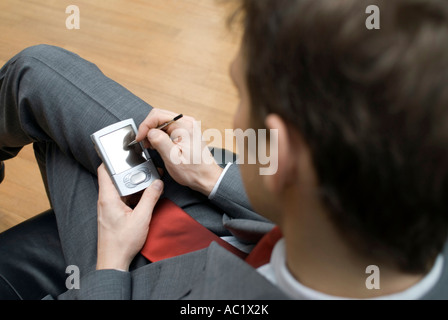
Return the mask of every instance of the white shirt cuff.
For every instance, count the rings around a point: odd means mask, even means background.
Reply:
[[[228,169],[232,164],[232,162],[229,162],[224,169],[220,176],[211,192],[208,197],[208,199],[212,200],[217,191],[222,180]]]

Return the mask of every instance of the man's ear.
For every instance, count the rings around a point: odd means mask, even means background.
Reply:
[[[295,145],[297,141],[297,137],[294,136],[292,131],[288,129],[288,125],[281,117],[276,114],[269,114],[265,120],[265,125],[268,130],[276,130],[277,136],[277,143],[271,138],[269,144],[276,143],[276,145],[270,145],[270,149],[277,154],[270,154],[270,157],[277,157],[278,168],[276,172],[270,175],[266,175],[263,177],[266,188],[273,194],[283,194],[283,191],[291,185],[297,182],[297,159],[298,145]]]

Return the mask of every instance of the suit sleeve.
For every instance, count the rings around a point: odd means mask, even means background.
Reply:
[[[236,237],[241,241],[245,243],[255,243],[265,234],[271,230],[274,226],[272,222],[255,212],[252,208],[244,188],[238,165],[231,164],[220,181],[219,185],[210,200],[214,204],[220,208],[225,212],[223,219],[224,226]]]
[[[87,274],[81,278],[80,287],[79,289],[72,289],[65,292],[56,298],[60,300],[130,300],[132,296],[131,289],[131,274],[127,272],[109,269],[111,270],[96,270]],[[47,296],[43,300],[51,300],[55,297]]]
[[[81,280],[80,293],[82,299],[93,300],[99,299],[116,300],[131,300],[131,274],[127,272],[115,270],[96,270],[88,274],[87,274],[85,278]]]
[[[230,216],[233,218],[240,218],[265,221],[265,219],[253,211],[251,205],[244,188],[240,173],[239,168],[236,164],[231,164],[222,178],[216,191],[210,199],[213,203],[225,211]]]

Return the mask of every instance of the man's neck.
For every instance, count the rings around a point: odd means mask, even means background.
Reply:
[[[320,292],[330,295],[351,298],[371,298],[400,292],[417,283],[424,275],[405,274],[379,261],[357,254],[347,244],[333,226],[326,213],[311,205],[302,203],[302,208],[294,208],[296,214],[286,214],[282,223],[282,231],[285,237],[286,255],[287,266],[292,275],[303,285]],[[371,281],[378,281],[373,288],[369,285],[371,272],[379,272],[378,276]],[[373,265],[379,268],[371,270],[366,268]]]

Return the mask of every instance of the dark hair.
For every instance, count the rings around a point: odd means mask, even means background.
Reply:
[[[444,0],[344,0],[242,0],[244,32],[243,45],[247,67],[247,82],[254,117],[258,117],[260,125],[268,113],[276,113],[301,133],[310,148],[318,177],[322,199],[328,208],[333,221],[354,247],[371,256],[384,259],[406,273],[428,272],[447,239],[448,215],[448,3]],[[367,5],[377,5],[380,10],[380,29],[366,29]]]

